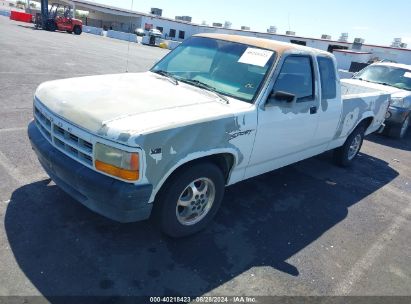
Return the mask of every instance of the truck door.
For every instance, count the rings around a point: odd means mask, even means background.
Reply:
[[[314,155],[316,150],[313,140],[318,124],[318,110],[319,106],[318,89],[316,84],[317,64],[311,55],[287,55],[278,66],[279,72],[275,72],[271,85],[272,91],[264,105],[258,106],[258,123],[254,148],[245,177],[251,177],[269,171]],[[286,98],[291,94],[295,96],[292,100]]]

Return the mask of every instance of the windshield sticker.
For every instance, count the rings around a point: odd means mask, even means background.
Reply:
[[[409,78],[411,78],[411,72],[405,72],[404,77]]]
[[[257,66],[264,67],[268,61],[271,57],[273,53],[272,51],[264,50],[256,48],[247,48],[245,52],[243,54],[238,61],[238,62],[246,64],[249,64]]]

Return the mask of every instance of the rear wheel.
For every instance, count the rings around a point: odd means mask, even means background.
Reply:
[[[359,152],[361,148],[363,142],[365,130],[364,126],[360,125],[349,135],[344,145],[334,150],[334,160],[337,165],[344,167],[349,167]]]
[[[74,34],[76,35],[80,35],[82,32],[82,28],[79,26],[75,26],[73,30]]]
[[[410,116],[411,115],[407,116],[401,125],[397,126],[391,126],[388,132],[388,135],[395,138],[404,138],[409,128],[411,122],[410,121]]]
[[[179,172],[170,179],[164,187],[154,205],[154,216],[162,232],[172,237],[181,237],[193,234],[205,228],[215,215],[220,207],[223,198],[225,181],[223,174],[219,168],[213,163],[206,162],[197,164],[186,168]]]

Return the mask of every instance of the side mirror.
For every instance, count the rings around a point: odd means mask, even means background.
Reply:
[[[294,94],[288,92],[282,91],[277,91],[272,93],[271,92],[270,98],[280,101],[292,102],[296,97]]]
[[[269,96],[269,97],[266,104],[267,106],[271,106],[280,105],[284,107],[292,107],[296,100],[296,95],[293,94],[288,92],[282,91],[273,91]]]

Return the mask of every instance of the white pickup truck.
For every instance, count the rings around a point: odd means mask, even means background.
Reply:
[[[41,84],[34,96],[34,120],[28,127],[29,138],[41,164],[56,184],[87,207],[109,218],[122,222],[138,221],[149,218],[151,214],[164,232],[174,237],[189,235],[203,229],[215,215],[223,200],[224,187],[333,149],[337,164],[348,166],[360,150],[364,136],[381,128],[389,105],[390,95],[379,91],[356,94],[350,93],[350,84],[343,85],[346,95],[342,96],[334,58],[331,54],[310,48],[263,39],[229,35],[203,34],[193,36],[167,55],[148,72],[95,76],[52,81]]]

